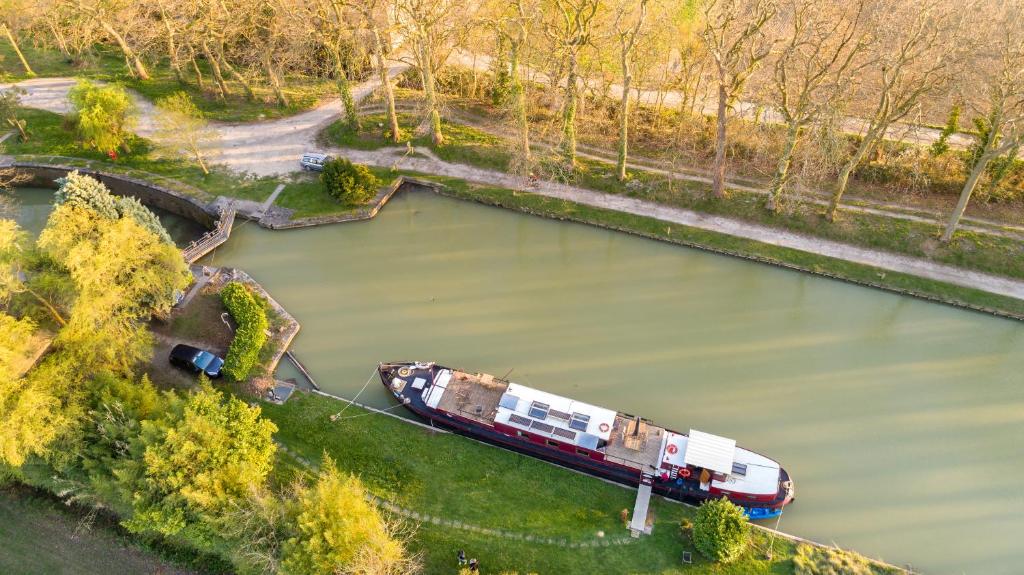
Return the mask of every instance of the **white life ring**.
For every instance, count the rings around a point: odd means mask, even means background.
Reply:
[[[677,446],[673,444],[669,444],[666,448],[666,451],[670,454],[675,454],[679,451]]]
[[[608,424],[606,423],[601,423],[599,426],[599,430],[602,432],[608,432],[610,428]]]

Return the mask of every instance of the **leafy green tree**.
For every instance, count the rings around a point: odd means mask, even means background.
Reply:
[[[272,435],[277,429],[273,423],[262,417],[260,409],[214,389],[204,380],[198,390],[187,397],[171,399],[165,413],[158,419],[142,421],[140,434],[133,442],[133,458],[119,471],[132,495],[134,514],[125,524],[130,530],[171,535],[188,528],[212,536],[215,524],[235,506],[243,502],[252,487],[262,485],[271,469],[275,450]]]
[[[394,527],[384,520],[376,508],[367,499],[366,491],[358,478],[338,471],[333,460],[325,456],[317,482],[311,487],[298,485],[290,519],[293,532],[282,546],[281,572],[293,575],[310,575],[326,573],[358,573],[386,575],[414,573],[417,569],[415,561],[410,558],[403,542],[394,535]]]
[[[127,145],[132,137],[131,130],[134,124],[134,105],[125,89],[115,85],[100,86],[82,78],[69,93],[69,99],[73,107],[77,133],[86,147],[104,152],[114,152]]]
[[[62,326],[66,324],[65,319],[55,304],[38,291],[29,286],[23,271],[29,258],[26,243],[26,234],[19,228],[14,220],[0,219],[0,306],[7,306],[14,295],[21,293],[26,293],[33,297],[37,303],[41,305],[58,325]]]
[[[6,376],[17,376],[16,370],[25,355],[29,350],[35,328],[35,324],[29,318],[18,319],[0,311],[0,377]]]
[[[352,205],[365,203],[374,197],[382,183],[366,166],[354,163],[344,158],[334,158],[324,163],[320,179],[326,192],[332,197],[343,203]]]
[[[83,413],[78,389],[83,379],[76,363],[63,354],[53,354],[45,359],[23,379],[0,376],[0,442],[0,462],[16,467],[21,466],[29,456],[35,456],[49,460],[67,459],[71,454],[52,448],[55,442],[75,433]]]
[[[180,91],[158,100],[156,104],[158,113],[156,119],[157,130],[155,140],[158,144],[157,152],[159,156],[174,157],[184,155],[196,162],[204,174],[209,174],[206,158],[214,152],[218,139],[217,132],[211,128],[201,112],[195,105],[187,93]]]
[[[704,555],[712,560],[727,563],[737,559],[747,546],[749,538],[749,521],[740,507],[723,498],[706,501],[699,508],[693,523],[692,536],[695,547]]]

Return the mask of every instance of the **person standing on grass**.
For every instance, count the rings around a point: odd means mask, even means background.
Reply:
[[[477,559],[474,558],[469,560],[469,568],[470,572],[474,573],[478,572],[479,566]]]
[[[464,550],[460,549],[459,549],[457,553],[458,563],[460,567],[461,567],[467,564],[466,556]]]

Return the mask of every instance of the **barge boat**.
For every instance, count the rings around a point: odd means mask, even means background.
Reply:
[[[692,429],[686,434],[655,425],[652,421],[535,389],[486,374],[468,372],[431,363],[398,362],[378,365],[380,380],[407,409],[436,426],[495,445],[562,465],[594,476],[636,487],[647,484],[655,494],[692,503],[715,498],[726,498],[745,509],[751,519],[775,518],[794,497],[794,484],[786,471],[775,460],[736,446],[736,441]]]

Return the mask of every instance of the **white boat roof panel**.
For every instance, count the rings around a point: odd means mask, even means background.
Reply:
[[[688,435],[688,441],[685,449],[684,464],[728,474],[732,473],[733,464],[735,460],[736,444],[735,440],[730,439],[691,429]]]
[[[596,450],[597,440],[608,441],[616,415],[615,411],[560,396],[511,382],[498,406],[495,421],[535,432],[539,431],[537,427],[518,423],[516,419],[528,418],[532,421],[539,421],[566,432],[566,434],[552,433],[541,433],[557,440]],[[548,415],[542,418],[530,413],[535,403],[546,405]],[[552,412],[561,412],[569,415],[578,414],[586,418],[563,419]],[[575,439],[567,441],[567,433],[572,433]],[[570,426],[570,421],[574,421],[574,426]]]

